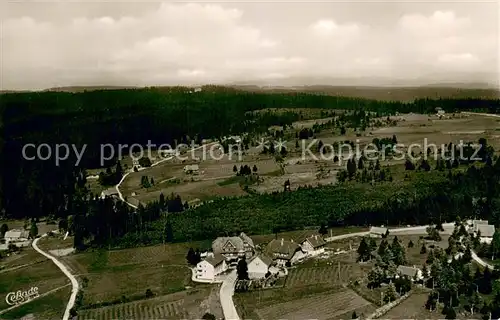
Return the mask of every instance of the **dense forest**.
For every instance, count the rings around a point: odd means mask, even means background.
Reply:
[[[181,142],[247,132],[261,132],[271,125],[288,125],[301,117],[299,113],[289,112],[272,114],[253,111],[270,108],[310,108],[359,110],[377,112],[380,116],[408,112],[433,113],[438,106],[449,112],[468,110],[498,113],[500,101],[472,99],[420,99],[410,103],[377,101],[357,98],[330,96],[308,93],[255,93],[207,85],[200,93],[181,87],[90,91],[78,93],[58,92],[34,92],[2,94],[0,100],[2,140],[1,193],[1,208],[3,216],[12,218],[41,217],[49,214],[59,218],[71,215],[78,221],[88,215],[104,221],[100,227],[109,234],[95,238],[96,243],[109,239],[109,235],[140,235],[146,243],[155,237],[146,234],[165,228],[165,221],[150,219],[145,217],[160,217],[166,207],[155,204],[132,213],[129,208],[93,203],[93,196],[84,191],[86,169],[100,167],[100,145],[105,144],[145,144],[149,141],[156,144]],[[241,230],[252,232],[269,232],[271,228],[291,229],[327,221],[331,224],[343,222],[358,222],[356,216],[378,217],[386,205],[395,206],[387,197],[397,190],[388,184],[387,191],[371,191],[354,187],[324,187],[317,189],[304,189],[288,194],[278,194],[217,201],[213,204],[170,217],[168,224],[173,231],[172,239],[179,241],[193,238],[208,237],[223,232],[235,232]],[[70,158],[56,166],[54,160],[25,160],[22,156],[22,147],[28,143],[49,145],[72,144],[79,150],[86,145],[82,160],[77,167],[74,152],[70,152]],[[447,192],[448,182],[437,179],[423,187],[409,184],[407,190],[417,189],[423,204],[438,194]],[[113,210],[120,219],[104,214],[102,210]],[[116,159],[105,162],[104,167],[116,166]],[[416,200],[408,205],[408,210],[415,210]],[[384,220],[391,219],[384,210]],[[375,223],[370,218],[361,223]]]

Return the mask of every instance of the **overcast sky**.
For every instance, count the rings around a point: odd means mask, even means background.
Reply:
[[[115,2],[111,1],[77,2],[0,1],[1,34],[1,85],[3,89],[38,89],[59,86],[82,85],[159,85],[217,83],[266,79],[283,79],[291,77],[303,77],[420,79],[425,82],[462,80],[498,82],[499,69],[499,2],[374,1],[352,2],[331,1],[315,2],[272,1],[222,2]]]

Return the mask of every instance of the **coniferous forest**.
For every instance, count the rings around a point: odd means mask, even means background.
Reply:
[[[211,238],[218,235],[244,231],[250,233],[268,233],[324,224],[331,226],[386,224],[417,224],[453,220],[458,216],[464,217],[473,215],[490,218],[498,225],[500,221],[499,190],[500,160],[475,167],[473,163],[460,164],[471,167],[462,173],[420,172],[417,177],[400,185],[388,183],[372,187],[348,185],[303,188],[296,191],[216,200],[195,209],[186,209],[175,204],[176,199],[160,199],[136,210],[111,199],[100,200],[86,189],[86,169],[117,166],[116,158],[100,164],[100,146],[104,144],[158,144],[213,138],[245,132],[263,132],[271,125],[289,125],[300,118],[300,114],[292,111],[281,113],[256,113],[252,111],[270,108],[311,108],[373,111],[381,116],[407,112],[434,113],[437,106],[448,112],[470,111],[499,113],[500,100],[461,99],[417,100],[411,103],[380,101],[305,93],[253,93],[226,88],[207,86],[201,92],[191,93],[187,88],[111,90],[92,91],[79,93],[39,92],[1,94],[0,102],[2,138],[1,145],[1,215],[8,218],[38,218],[49,215],[64,219],[75,238],[75,245],[82,249],[87,245],[99,246],[106,245],[124,246]],[[70,152],[70,158],[57,164],[52,160],[25,160],[22,156],[22,147],[28,143],[49,145],[68,144],[79,150],[86,145],[82,160],[76,167],[74,152]]]

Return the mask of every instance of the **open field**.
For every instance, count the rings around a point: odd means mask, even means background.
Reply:
[[[375,306],[351,290],[346,288],[350,283],[364,276],[372,266],[362,265],[355,262],[356,254],[347,254],[332,255],[326,258],[311,258],[289,269],[289,273],[284,280],[283,287],[243,293],[236,293],[235,302],[241,316],[246,319],[331,319],[350,318],[352,311],[356,311],[358,315],[362,313],[366,314],[375,310]]]
[[[203,243],[180,243],[128,249],[107,251],[103,250],[69,255],[62,258],[63,262],[67,264],[73,273],[81,279],[88,278],[88,284],[85,290],[84,305],[90,306],[99,303],[116,301],[125,298],[132,300],[144,298],[146,290],[150,289],[155,295],[163,295],[184,290],[186,286],[191,285],[191,272],[188,267],[185,258],[189,248],[206,247]]]
[[[361,278],[369,271],[369,267],[364,269],[350,263],[341,263],[335,264],[333,261],[332,264],[327,266],[309,267],[299,268],[290,270],[285,283],[285,287],[295,287],[320,284],[341,284]]]
[[[29,315],[33,315],[35,319],[61,319],[64,313],[71,291],[71,286],[69,285],[65,287],[30,302],[5,313],[0,315],[0,319],[10,320],[21,319],[21,318]]]
[[[65,241],[64,239],[64,234],[55,234],[52,236],[48,236],[41,238],[38,242],[38,247],[43,250],[45,251],[56,250],[61,249],[72,248],[74,243],[74,239],[72,236],[68,236]]]
[[[179,293],[155,297],[148,299],[95,309],[81,310],[78,316],[78,320],[93,319],[105,320],[110,319],[200,319],[205,312],[209,312],[220,318],[222,315],[220,304],[217,299],[218,291],[218,286],[207,286]]]
[[[19,252],[14,254],[10,254],[10,256],[2,258],[0,261],[0,273],[6,270],[39,263],[46,261],[50,261],[46,257],[42,255],[37,252],[30,246],[28,247],[23,247]]]
[[[20,290],[23,291],[28,290],[32,287],[39,287],[39,295],[69,283],[69,281],[66,277],[52,261],[47,259],[47,260],[24,267],[0,273],[0,296],[5,296],[7,293]],[[0,309],[6,309],[8,306],[4,298],[0,302]]]
[[[230,160],[227,155],[217,159],[211,159],[207,155],[211,147],[195,151],[194,156],[201,159],[194,161],[190,152],[186,153],[187,160],[172,159],[141,172],[129,174],[120,188],[124,195],[130,197],[134,194],[139,201],[146,202],[159,199],[160,192],[167,195],[172,193],[179,194],[183,201],[209,200],[221,196],[238,196],[247,194],[240,185],[241,180],[234,178],[233,165],[238,168],[242,165],[257,166],[260,181],[248,186],[254,192],[263,193],[282,190],[284,182],[290,180],[292,190],[300,186],[336,183],[336,173],[345,167],[345,161],[334,163],[332,158],[314,159],[307,150],[303,156],[302,142],[297,150],[294,137],[290,141],[286,142],[288,153],[283,162],[283,172],[274,158],[260,154],[260,149],[253,147],[245,151],[241,158],[234,154]],[[374,139],[391,138],[395,134],[399,143],[406,145],[397,149],[407,151],[407,147],[412,144],[419,144],[411,149],[417,155],[434,144],[439,147],[450,142],[457,144],[461,141],[468,142],[476,142],[483,137],[496,149],[500,149],[500,120],[490,117],[458,114],[447,119],[440,119],[433,115],[408,114],[390,117],[398,122],[396,126],[366,129],[368,130],[360,135],[349,128],[344,136],[333,133],[333,129],[326,129],[316,135],[325,145],[348,140],[358,142],[361,150]],[[201,172],[197,175],[185,174],[182,167],[192,163],[198,163]],[[155,185],[147,189],[140,187],[142,175],[154,179]],[[329,120],[327,118],[297,122],[297,126],[304,126]],[[402,161],[396,161],[389,158],[381,161],[381,165],[403,165]],[[313,154],[317,154],[317,148],[314,144],[310,149]],[[310,139],[305,141],[305,148],[314,140]],[[334,150],[334,155],[338,155],[340,150]]]
[[[441,310],[431,312],[424,307],[428,297],[428,293],[421,291],[414,292],[409,298],[391,310],[381,318],[386,319],[444,319],[445,316],[441,313]],[[466,316],[461,314],[457,313],[457,319],[481,319],[480,313],[472,315],[468,314]]]
[[[375,310],[374,306],[351,290],[343,288],[327,289],[315,287],[310,287],[299,290],[295,289],[282,290],[284,289],[269,289],[258,292],[248,292],[235,295],[235,303],[239,311],[240,316],[244,319],[332,319],[350,318],[354,310],[358,315],[365,314],[369,314]]]

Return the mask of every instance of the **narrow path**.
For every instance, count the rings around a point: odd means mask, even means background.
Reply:
[[[226,320],[241,320],[238,314],[233,301],[234,289],[237,278],[237,273],[234,269],[226,278],[223,282],[220,289],[220,297],[221,305],[223,310],[224,318]]]
[[[483,260],[478,256],[477,255],[474,251],[471,251],[471,255],[474,261],[480,265],[491,270],[493,270],[496,268],[493,265],[489,264]]]
[[[475,115],[491,117],[499,117],[500,119],[500,114],[493,114],[485,113],[469,112],[460,112],[463,114],[471,115]]]
[[[67,305],[63,316],[63,320],[67,320],[70,319],[70,311],[73,307],[75,303],[76,297],[79,290],[79,285],[77,280],[70,272],[65,265],[58,260],[53,256],[41,250],[37,245],[38,241],[42,238],[47,236],[47,233],[38,238],[37,238],[32,242],[32,246],[34,250],[35,250],[44,256],[52,260],[61,271],[70,279],[72,287],[72,291]]]

